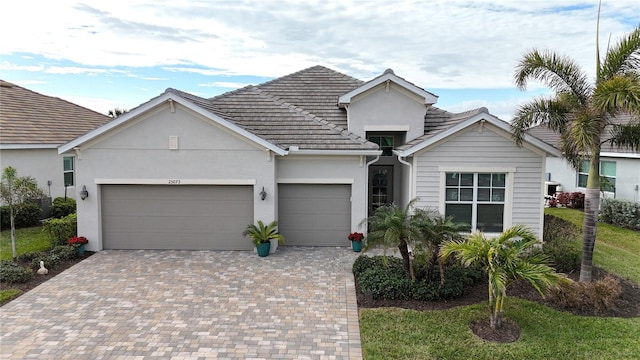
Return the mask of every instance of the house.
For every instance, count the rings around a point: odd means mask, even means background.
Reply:
[[[640,183],[640,152],[624,147],[620,148],[607,141],[610,137],[611,125],[605,131],[604,142],[601,147],[600,162],[602,197],[613,198],[630,201],[640,201],[639,191]],[[563,192],[585,192],[590,160],[583,161],[579,170],[574,169],[568,162],[560,157],[548,157],[546,163],[548,184],[555,186],[560,185]],[[528,130],[528,133],[554,146],[559,149],[559,136],[545,125],[539,125]],[[634,120],[631,115],[626,114],[617,116],[612,123],[617,124],[627,124]]]
[[[367,83],[319,65],[255,86],[249,86],[208,99],[170,89],[124,115],[58,148],[61,154],[76,157],[78,186],[86,187],[88,198],[78,202],[78,232],[90,239],[89,249],[198,249],[251,250],[251,242],[240,235],[248,223],[276,220],[288,246],[348,246],[347,235],[354,230],[364,231],[360,224],[375,208],[389,203],[405,204],[414,197],[420,197],[419,206],[437,209],[486,232],[499,232],[513,224],[527,224],[540,235],[543,221],[542,197],[546,157],[559,155],[553,147],[528,135],[522,148],[515,145],[509,132],[509,125],[482,108],[457,114],[434,107],[438,97],[388,70]]]
[[[75,198],[77,193],[75,173],[75,157],[71,154],[58,154],[58,147],[99,126],[109,122],[111,118],[80,106],[61,99],[40,94],[0,79],[0,168],[11,166],[17,169],[19,176],[32,176],[50,198],[69,196]]]

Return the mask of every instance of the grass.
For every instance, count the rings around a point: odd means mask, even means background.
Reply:
[[[0,290],[0,305],[1,305],[10,300],[22,294],[22,291],[17,289],[10,289],[6,290]]]
[[[364,358],[369,359],[541,359],[640,359],[640,318],[623,319],[619,318],[583,317],[561,312],[539,304],[510,296],[505,302],[505,316],[518,324],[522,331],[519,341],[509,344],[497,344],[486,342],[472,334],[468,326],[471,320],[488,318],[487,302],[443,311],[417,311],[392,308],[360,309],[360,325]],[[611,272],[640,284],[640,233],[606,224],[599,224],[594,255],[594,264]],[[562,218],[582,227],[583,213],[577,210],[552,208],[544,212]]]
[[[360,313],[360,322],[364,359],[529,359],[640,359],[640,318],[629,319],[582,317],[565,313],[531,302],[517,298],[508,298],[505,305],[505,315],[519,324],[522,332],[519,340],[510,344],[497,344],[486,342],[475,336],[469,329],[468,324],[471,320],[487,318],[486,303],[456,308],[443,311],[416,311],[393,308],[363,309]]]
[[[16,247],[17,255],[29,252],[48,250],[51,247],[48,235],[43,231],[41,226],[19,229],[16,230]],[[11,260],[12,258],[11,237],[10,230],[4,230],[0,232],[0,260]]]
[[[640,232],[622,228],[607,224],[599,223],[597,229],[596,239],[594,251],[594,264],[610,272],[639,284],[640,284]],[[544,213],[552,215],[563,219],[569,221],[582,229],[582,225],[584,216],[583,212],[574,209],[558,208],[547,208]],[[579,241],[577,245],[581,247],[582,241]]]

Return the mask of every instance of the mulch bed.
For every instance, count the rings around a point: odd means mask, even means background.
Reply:
[[[420,311],[429,310],[443,310],[488,301],[487,285],[485,281],[475,285],[462,297],[444,301],[389,300],[374,300],[365,296],[360,290],[356,282],[357,301],[359,308],[395,307]],[[581,316],[616,317],[627,318],[640,317],[640,286],[624,279],[608,274],[603,269],[593,267],[593,279],[597,280],[608,275],[617,278],[622,286],[622,295],[616,300],[612,309],[606,313],[600,313],[592,309],[584,309],[571,311],[571,313]],[[503,326],[500,330],[490,329],[488,317],[485,321],[475,321],[469,324],[470,329],[478,336],[488,341],[503,343],[516,341],[520,334],[520,327],[507,319],[503,319]],[[535,289],[527,283],[520,282],[511,286],[507,292],[508,296],[513,296],[540,303],[560,311],[566,311],[543,299]],[[570,278],[577,281],[579,273],[569,274]]]
[[[90,256],[95,253],[90,251],[85,251],[84,256],[79,256],[72,259],[61,262],[57,268],[53,269],[49,269],[48,275],[40,275],[36,273],[30,280],[24,283],[17,283],[13,284],[2,282],[0,282],[0,290],[4,290],[13,289],[21,290],[23,294],[39,285],[44,282],[54,277],[65,270]],[[10,299],[7,303],[11,301]]]

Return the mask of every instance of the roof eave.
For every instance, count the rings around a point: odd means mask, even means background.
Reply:
[[[340,96],[338,100],[339,105],[351,104],[352,98],[387,81],[391,81],[412,92],[424,98],[424,103],[427,105],[431,105],[437,103],[437,96],[436,96],[401,78],[392,73],[387,73],[368,82],[344,95]]]
[[[287,155],[320,155],[343,156],[376,156],[382,154],[382,150],[294,150],[290,149]]]
[[[61,145],[59,144],[0,144],[0,150],[7,150],[38,149],[56,149]]]

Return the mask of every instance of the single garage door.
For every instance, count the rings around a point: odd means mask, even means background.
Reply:
[[[300,246],[350,246],[347,237],[350,232],[351,206],[350,200],[351,192],[351,185],[300,184],[280,184],[278,188],[279,203],[278,208],[279,231],[285,238],[285,245]]]
[[[179,185],[173,186],[151,185],[102,185],[102,211],[103,245],[104,249],[172,249],[195,250],[252,250],[251,241],[243,237],[242,233],[248,224],[253,223],[253,190],[251,186],[193,186]]]

